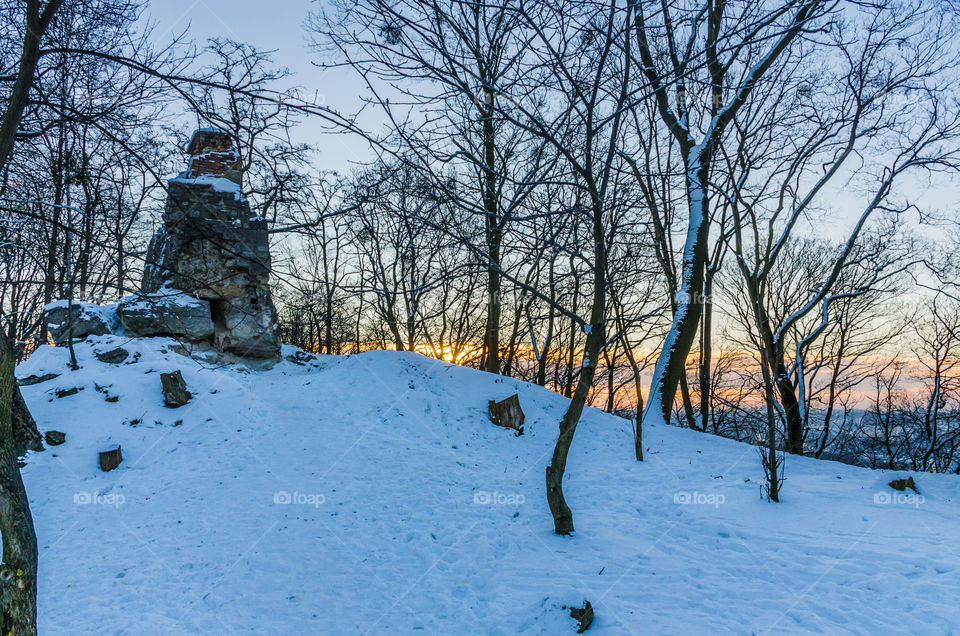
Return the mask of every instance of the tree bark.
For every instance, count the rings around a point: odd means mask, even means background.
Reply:
[[[664,423],[669,423],[674,401],[681,378],[686,374],[686,359],[696,337],[702,312],[702,293],[707,256],[707,240],[709,236],[709,211],[706,193],[708,164],[702,155],[698,154],[688,162],[687,177],[687,187],[691,221],[688,227],[683,260],[682,280],[678,290],[677,307],[670,330],[661,350],[654,373],[649,397],[644,413],[644,419],[656,419]]]
[[[14,393],[12,403],[12,432],[17,455],[22,455],[28,450],[43,451],[42,437],[38,430],[34,419],[30,413],[18,386],[14,383]]]
[[[500,368],[499,350],[501,303],[501,284],[500,265],[502,234],[498,208],[496,174],[494,170],[496,159],[495,132],[493,119],[494,107],[494,94],[488,86],[485,90],[487,102],[482,106],[483,114],[482,120],[484,153],[483,200],[485,215],[485,233],[488,253],[487,274],[487,314],[484,343],[485,353],[485,370],[491,373],[499,373]]]
[[[777,351],[776,359],[771,367],[776,369],[774,381],[786,419],[787,435],[785,450],[793,454],[803,454],[804,448],[804,429],[799,402],[796,392],[796,387],[790,377],[782,353]]]
[[[712,390],[711,383],[712,331],[712,295],[714,270],[708,269],[705,275],[704,288],[704,305],[701,323],[701,355],[699,373],[700,411],[700,430],[704,432],[708,430],[710,411],[710,399]]]
[[[5,636],[28,636],[36,634],[36,589],[38,554],[37,541],[27,497],[21,477],[16,452],[13,427],[13,406],[16,386],[14,374],[15,359],[11,339],[3,337],[0,347],[0,529],[3,545],[3,564],[0,568],[0,629]]]
[[[595,261],[594,265],[595,277],[589,329],[586,340],[583,364],[573,396],[560,424],[560,430],[550,465],[546,469],[547,499],[554,521],[556,535],[568,535],[574,531],[572,513],[563,496],[562,482],[569,450],[593,381],[601,348],[605,341],[605,326],[607,261],[601,201],[594,201],[594,215],[593,224]]]

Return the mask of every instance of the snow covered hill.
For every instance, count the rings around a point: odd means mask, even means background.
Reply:
[[[554,537],[544,493],[544,471],[566,399],[544,389],[407,353],[371,352],[347,357],[309,356],[287,346],[284,360],[268,370],[216,364],[178,354],[172,340],[100,336],[76,345],[81,370],[70,371],[64,348],[43,347],[18,369],[18,377],[59,375],[22,388],[40,429],[65,431],[66,443],[28,456],[24,476],[36,522],[40,551],[40,634],[573,634],[577,625],[563,607],[591,601],[597,615],[589,634],[952,633],[960,623],[960,530],[960,477],[917,474],[921,497],[898,495],[885,484],[898,475],[791,456],[781,505],[760,497],[762,475],[755,447],[666,426],[645,431],[646,462],[634,462],[629,422],[588,409],[570,455],[566,496],[575,513],[576,536]],[[486,402],[517,393],[527,416],[524,436],[490,424]],[[193,401],[177,410],[163,407],[159,373],[181,369]],[[97,452],[120,443],[124,461],[114,472],[99,471]],[[94,356],[121,346],[131,354],[122,364],[103,363]]]

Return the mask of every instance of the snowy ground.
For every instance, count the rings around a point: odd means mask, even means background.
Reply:
[[[918,474],[921,498],[898,496],[886,485],[896,474],[790,457],[782,504],[760,498],[761,473],[756,448],[667,426],[646,431],[647,461],[633,462],[629,422],[590,409],[585,413],[569,462],[566,496],[575,513],[576,536],[554,537],[545,499],[543,475],[565,399],[544,389],[406,353],[382,352],[281,362],[269,371],[212,366],[168,350],[173,341],[102,336],[76,346],[82,370],[67,370],[65,349],[43,347],[18,369],[18,377],[58,372],[60,376],[22,389],[41,430],[65,430],[67,444],[29,455],[24,475],[40,538],[40,634],[574,634],[576,626],[562,606],[591,601],[597,613],[590,634],[951,633],[960,625],[960,477]],[[485,403],[516,392],[526,413],[526,433],[520,437],[490,424]],[[158,373],[181,368],[194,400],[175,410],[163,407]],[[102,473],[96,451],[119,442],[125,459],[116,471]],[[133,354],[124,365],[100,363],[92,355],[121,344]],[[57,399],[55,391],[74,387],[84,390]]]

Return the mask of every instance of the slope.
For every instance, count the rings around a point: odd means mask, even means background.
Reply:
[[[24,476],[36,520],[40,551],[40,634],[574,634],[576,626],[563,607],[589,600],[596,609],[595,634],[700,633],[948,633],[960,624],[957,528],[958,477],[923,474],[916,479],[923,497],[897,497],[885,484],[897,474],[790,457],[782,504],[767,503],[759,494],[762,473],[752,446],[669,427],[646,430],[646,462],[633,462],[630,422],[588,408],[569,460],[567,496],[579,531],[572,537],[554,537],[543,489],[543,474],[566,399],[542,388],[406,353],[376,351],[350,356],[310,356],[285,346],[285,359],[268,370],[182,355],[172,340],[99,336],[76,345],[81,370],[71,371],[63,348],[42,347],[18,369],[18,377],[59,375],[22,389],[41,430],[62,430],[67,443],[28,456]],[[488,421],[485,402],[516,393],[526,412],[526,433],[520,438]],[[177,410],[163,407],[158,375],[180,368],[193,400]],[[120,443],[125,461],[106,474],[97,466],[97,450]],[[122,364],[103,363],[94,356],[120,346],[131,354]]]

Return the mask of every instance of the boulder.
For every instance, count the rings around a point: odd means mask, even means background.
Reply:
[[[112,364],[119,364],[125,361],[129,357],[129,352],[125,349],[121,347],[117,347],[106,351],[99,351],[95,352],[95,357],[102,362]]]
[[[245,357],[260,358],[273,358],[279,355],[279,342],[276,330],[276,315],[268,296],[262,304],[249,304],[242,302],[214,301],[214,315],[218,316],[217,305],[222,309],[216,330],[215,343],[219,350]]]
[[[208,339],[214,332],[210,303],[181,292],[164,287],[153,293],[125,297],[120,300],[118,311],[123,326],[128,334],[136,336],[173,336],[196,341]]]
[[[74,339],[81,339],[91,335],[102,335],[111,333],[117,327],[116,306],[112,305],[100,306],[93,303],[75,301],[71,304],[65,298],[48,304],[44,308],[44,319],[47,325],[48,330],[56,345],[62,345],[66,344],[72,321],[72,334]]]
[[[38,375],[31,375],[17,380],[17,384],[20,386],[29,386],[48,381],[57,377],[61,374],[51,372],[49,373]]]

